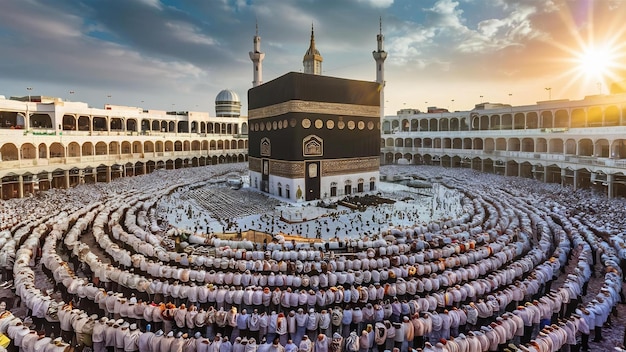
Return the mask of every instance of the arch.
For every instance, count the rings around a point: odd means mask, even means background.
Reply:
[[[608,158],[610,155],[609,143],[607,139],[600,139],[595,142],[594,147],[594,156],[604,158]]]
[[[568,112],[565,110],[561,109],[556,111],[554,119],[554,127],[557,128],[568,128],[569,126],[569,119]]]
[[[499,151],[506,151],[506,139],[504,138],[497,138],[496,141],[496,150]]]
[[[513,128],[516,129],[526,129],[525,116],[523,113],[517,113],[514,115],[513,124]]]
[[[237,143],[237,149],[244,149],[246,148],[245,144],[245,140],[238,140]]]
[[[547,141],[545,138],[537,138],[535,149],[535,152],[538,153],[544,153],[548,152]]]
[[[177,125],[177,129],[176,129],[178,133],[188,133],[189,131],[189,126],[188,121],[182,120],[183,121],[178,121]]]
[[[191,146],[190,147],[192,151],[199,151],[201,148],[201,143],[197,140],[195,140],[191,142]]]
[[[127,141],[123,141],[121,144],[121,154],[132,154],[133,151],[131,143]]]
[[[541,113],[541,128],[552,128],[553,126],[553,116],[551,111],[544,111],[542,112]]]
[[[472,149],[475,150],[483,150],[483,140],[480,138],[476,138],[471,142],[473,142]]]
[[[490,128],[490,124],[489,117],[486,115],[481,115],[480,118],[479,130],[489,130]]]
[[[534,140],[531,138],[523,138],[521,141],[521,147],[520,151],[525,152],[531,152],[531,153],[535,151],[534,144]]]
[[[486,138],[484,142],[484,151],[489,153],[494,151],[495,149],[495,142],[493,138]]]
[[[145,143],[144,141],[143,147],[144,153],[152,153],[155,151],[155,147],[153,142],[151,141],[146,141]]]
[[[160,125],[161,126],[160,122],[157,120],[153,120],[151,124],[151,130],[154,131],[161,131]]]
[[[50,158],[61,158],[65,157],[65,150],[64,146],[61,143],[55,142],[50,145]]]
[[[159,131],[162,132],[168,132],[168,122],[166,121],[161,121]]]
[[[344,183],[344,194],[346,195],[350,195],[352,192],[352,181],[348,179]]]
[[[237,149],[237,141],[235,140],[231,140],[230,143],[230,149]]]
[[[19,160],[19,158],[18,149],[16,145],[12,143],[4,143],[0,149],[0,154],[2,157],[2,161],[6,161]]]
[[[594,150],[593,146],[594,146],[592,141],[590,140],[592,139],[584,138],[578,141],[578,150],[577,155],[580,156],[593,156]]]
[[[90,131],[91,127],[91,120],[88,116],[80,115],[78,119],[78,130],[81,131]]]
[[[248,133],[248,124],[244,122],[245,123],[242,123],[241,129],[241,133],[245,135],[249,134]]]
[[[429,131],[429,120],[426,118],[422,118],[424,119],[420,119],[419,126],[419,130],[422,131]]]
[[[81,146],[76,142],[70,142],[67,147],[67,151],[68,157],[80,157],[81,155]]]
[[[564,148],[565,146],[565,154],[574,155],[576,154],[576,141],[573,139],[568,139],[565,143]]]
[[[24,160],[27,159],[35,159],[37,156],[37,149],[34,144],[30,143],[25,143],[21,145],[20,150],[20,159]]]
[[[76,130],[76,120],[75,116],[71,115],[64,115],[62,119],[62,128],[65,132],[66,131]]]
[[[81,152],[82,156],[90,156],[94,154],[94,145],[90,142],[86,142],[82,144],[81,148]]]
[[[452,139],[452,149],[462,149],[462,139],[460,138],[456,138]]]
[[[429,131],[438,131],[438,123],[437,119],[433,118],[431,118],[429,122]]]
[[[550,139],[549,144],[550,142],[549,149],[549,153],[556,154],[561,154],[563,153],[564,145],[562,139],[558,138],[552,138],[554,139]]]
[[[155,152],[159,153],[163,153],[165,149],[164,147],[164,143],[161,141],[157,141],[155,144]]]
[[[35,113],[30,116],[30,127],[33,128],[45,128],[49,129],[53,128],[51,116],[47,114]]]
[[[176,130],[176,125],[174,121],[170,121],[167,125],[167,132],[175,132]]]
[[[508,141],[507,150],[510,151],[520,151],[521,145],[519,138],[510,138]]]
[[[441,138],[434,138],[433,141],[433,148],[439,148],[443,147],[441,145]]]
[[[501,128],[501,120],[500,115],[492,115],[490,118],[490,129],[493,130],[500,130]]]
[[[422,146],[422,139],[420,138],[415,138],[413,142],[414,147],[417,148],[421,148]]]
[[[512,114],[508,113],[507,114],[503,114],[501,118],[501,128],[499,129],[504,129],[508,130],[513,129],[513,121]]]
[[[459,120],[458,118],[451,118],[450,121],[450,131],[460,131],[460,127]]]
[[[613,142],[611,146],[611,158],[620,159],[624,157],[626,157],[626,139],[618,139],[614,141]]]
[[[103,142],[97,142],[95,146],[95,155],[107,155],[108,153],[108,146]]]
[[[138,132],[137,131],[137,120],[133,118],[130,118],[126,120],[126,131]]]
[[[95,116],[94,116],[92,120],[92,131],[107,131],[107,120],[105,117]]]
[[[207,140],[203,140],[201,143],[201,150],[205,150],[208,151],[209,149],[209,141]]]
[[[443,118],[439,120],[439,131],[449,131],[449,121],[447,118]]]
[[[211,140],[209,144],[210,144],[210,150],[217,150],[217,144],[215,140]]]
[[[408,119],[403,119],[402,122],[401,127],[401,131],[404,132],[408,132],[410,129],[410,124]]]
[[[109,130],[112,131],[122,131],[124,126],[124,124],[121,117],[114,117],[110,119],[110,126]]]
[[[165,141],[164,146],[165,149],[163,150],[166,152],[170,152],[174,151],[174,142],[173,142],[169,140],[167,141]]]
[[[151,130],[151,124],[150,120],[146,119],[142,119],[141,122],[141,132],[146,132]]]
[[[419,131],[419,120],[414,118],[410,120],[410,124],[411,126],[410,128],[411,132],[415,132]]]
[[[174,144],[174,151],[183,151],[183,143],[180,141],[175,141]]]
[[[392,132],[398,132],[400,129],[400,122],[397,120],[392,120],[391,122],[391,126]]]
[[[388,120],[384,120],[382,126],[382,133],[385,134],[391,133],[391,122]]]
[[[442,147],[445,149],[449,149],[452,148],[452,139],[447,137],[445,139],[444,137],[442,141],[443,145]]]
[[[218,140],[217,143],[217,149],[219,150],[223,150],[224,148],[224,144],[222,140]]]
[[[463,149],[472,149],[472,139],[470,138],[463,138]]]
[[[433,144],[433,142],[432,138],[424,138],[423,141],[423,147],[426,148],[432,148]]]
[[[110,143],[109,144],[109,154],[112,155],[119,155],[120,153],[120,146],[119,142],[115,141],[114,141]]]
[[[401,138],[397,138],[396,137],[394,146],[397,147],[403,147],[403,139]]]

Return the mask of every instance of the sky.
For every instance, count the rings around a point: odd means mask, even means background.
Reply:
[[[44,95],[85,102],[96,108],[107,103],[142,107],[147,109],[207,111],[214,117],[214,98],[223,89],[232,89],[242,98],[242,114],[247,114],[247,92],[252,86],[252,64],[249,57],[257,24],[265,59],[263,63],[263,81],[269,81],[291,71],[301,72],[303,56],[309,45],[312,24],[315,29],[316,46],[323,57],[323,75],[362,80],[374,81],[376,65],[371,52],[375,50],[380,18],[388,57],[385,63],[385,114],[392,115],[399,109],[436,106],[453,110],[469,110],[482,101],[524,105],[550,99],[582,99],[585,95],[607,94],[609,82],[626,76],[626,0],[124,0],[0,0],[0,96]]]

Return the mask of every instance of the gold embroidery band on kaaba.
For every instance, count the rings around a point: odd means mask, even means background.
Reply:
[[[362,117],[380,118],[380,106],[371,106],[351,104],[333,103],[292,100],[285,102],[260,108],[254,109],[248,111],[248,119],[250,120],[277,116],[289,113],[311,113],[331,115],[353,116]]]
[[[380,165],[380,161],[378,157],[373,157],[369,158],[361,158],[339,159],[321,160],[321,177],[368,172],[378,172]],[[271,174],[277,176],[293,179],[305,177],[305,161],[290,161],[270,160],[270,164]],[[261,159],[252,157],[249,157],[249,167],[250,171],[258,172],[262,172]]]
[[[344,159],[322,160],[321,167],[322,171],[321,172],[322,177],[328,176],[366,172],[378,172],[380,165],[380,157],[373,157],[371,158],[356,158]]]

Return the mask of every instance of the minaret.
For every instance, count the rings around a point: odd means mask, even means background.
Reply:
[[[311,34],[310,45],[307,51],[304,56],[303,62],[304,68],[304,73],[310,74],[321,75],[322,69],[322,63],[323,59],[319,52],[315,47],[313,23],[311,29]]]
[[[253,75],[254,79],[252,83],[253,83],[253,88],[263,83],[262,78],[262,61],[264,58],[265,54],[260,51],[260,43],[261,39],[258,33],[258,22],[256,28],[256,33],[253,40],[254,45],[253,49],[254,51],[249,52],[249,56],[253,63]]]
[[[384,37],[382,33],[382,17],[379,20],[379,33],[377,36],[377,42],[378,46],[377,51],[373,51],[373,57],[376,62],[376,81],[381,85],[380,90],[381,122],[384,117],[384,89],[385,85],[384,74],[384,62],[387,57],[387,52],[384,51],[383,46]]]

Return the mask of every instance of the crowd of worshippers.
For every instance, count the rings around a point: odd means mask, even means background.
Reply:
[[[63,249],[63,243],[74,243],[70,234],[81,233],[89,224],[82,220],[113,213],[100,204],[78,210],[64,223],[65,213],[41,222],[24,231],[15,231],[0,253],[15,251],[11,273],[19,303],[29,309],[28,319],[20,319],[7,310],[0,312],[0,330],[11,338],[10,348],[20,348],[25,351],[56,351],[70,348],[121,351],[210,351],[215,352],[296,351],[300,352],[441,351],[458,352],[520,350],[524,351],[589,350],[588,341],[592,331],[595,342],[602,340],[602,329],[621,297],[622,275],[619,250],[621,234],[610,232],[611,240],[605,242],[592,222],[580,216],[570,216],[568,209],[517,201],[513,196],[489,208],[489,216],[472,214],[485,224],[483,241],[475,241],[476,247],[451,252],[452,261],[440,254],[409,265],[410,253],[404,253],[407,263],[400,259],[400,253],[392,253],[383,267],[364,269],[365,258],[359,259],[358,269],[340,270],[333,266],[325,272],[313,271],[305,275],[263,270],[254,272],[238,271],[239,265],[206,273],[202,279],[176,281],[148,269],[148,261],[129,263],[110,265],[98,261],[90,262],[90,277],[74,275],[94,254],[80,246]],[[30,267],[37,261],[41,262],[44,273],[54,280],[59,293],[43,291],[35,286],[34,273]],[[602,289],[589,303],[583,304],[589,279],[595,274],[604,277]],[[474,190],[473,199],[488,199],[494,204],[496,195]],[[446,247],[461,247],[456,241],[452,243],[431,243],[433,252]],[[149,285],[129,284],[131,277],[145,277]],[[441,227],[438,232],[449,239],[457,229]],[[59,253],[71,256],[67,262]],[[374,259],[382,259],[380,250]],[[539,213],[552,213],[543,218]]]

